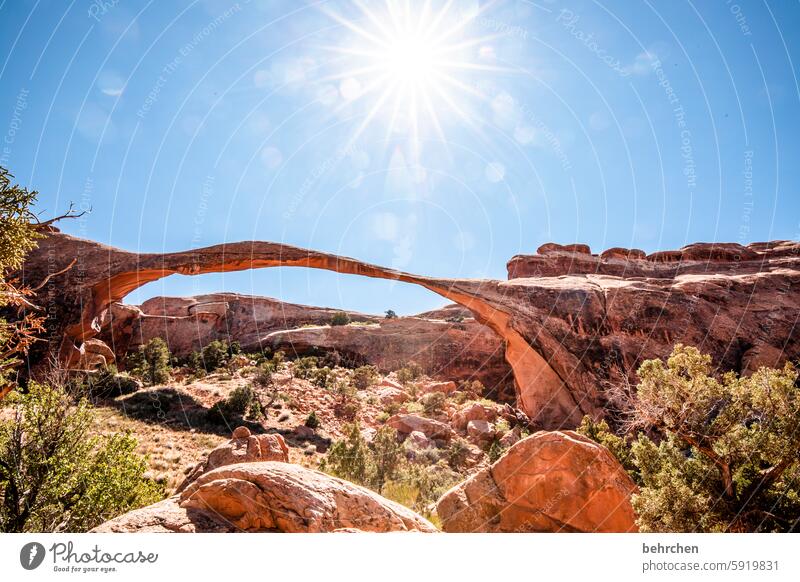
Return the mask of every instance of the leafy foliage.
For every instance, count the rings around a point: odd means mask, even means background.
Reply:
[[[349,315],[345,312],[340,311],[333,315],[331,322],[331,326],[342,326],[346,325],[350,323],[350,319]]]
[[[362,366],[355,369],[352,374],[352,385],[358,390],[365,390],[374,384],[375,384],[379,376],[378,370],[375,366],[369,365]]]
[[[694,348],[678,345],[666,363],[652,359],[641,366],[631,428],[648,431],[652,438],[641,432],[628,449],[618,440],[609,436],[604,427],[585,427],[585,433],[603,443],[624,463],[635,468],[634,474],[642,486],[633,501],[642,531],[796,531],[800,522],[800,391],[797,371],[789,363],[782,369],[762,368],[746,378],[730,372],[716,377],[712,372],[711,359]]]
[[[388,319],[393,319],[398,317],[395,311],[391,309],[389,309],[385,311],[385,318]]]
[[[33,223],[35,216],[31,209],[38,193],[11,183],[12,177],[5,168],[0,167],[0,309],[15,309],[25,314],[12,321],[0,317],[0,394],[5,394],[12,386],[13,370],[21,364],[21,357],[25,355],[43,327],[43,318],[34,312],[24,310],[33,307],[27,298],[33,294],[31,290],[17,286],[14,281],[9,280],[9,272],[20,268],[28,252],[36,247],[36,241],[41,236]]]
[[[253,412],[256,416],[260,414],[263,408],[257,400],[255,392],[251,386],[246,385],[237,387],[223,400],[216,403],[208,410],[207,417],[210,422],[219,423],[230,423],[230,421],[240,419],[249,411]],[[255,408],[254,404],[259,404]]]
[[[93,410],[84,398],[75,402],[63,388],[31,383],[27,394],[15,394],[11,403],[14,417],[0,423],[0,530],[7,532],[46,531],[85,531],[124,512],[156,501],[164,495],[159,485],[143,478],[147,460],[135,453],[136,440],[128,434],[117,434],[107,437],[90,437],[89,431],[93,418]]]
[[[126,359],[126,366],[132,375],[139,378],[147,385],[154,385],[167,383],[170,379],[170,367],[171,355],[166,343],[163,339],[157,337],[150,340],[144,345],[139,347],[136,351],[129,353]]]

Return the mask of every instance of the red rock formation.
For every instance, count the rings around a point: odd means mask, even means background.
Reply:
[[[503,341],[494,332],[470,318],[462,321],[444,321],[445,317],[454,318],[462,313],[450,307],[428,313],[425,317],[401,317],[390,319],[348,311],[351,321],[371,324],[327,327],[337,310],[288,303],[269,298],[226,293],[181,298],[156,296],[138,307],[114,303],[101,317],[99,339],[113,347],[119,360],[129,351],[155,337],[165,338],[173,355],[183,356],[215,340],[238,341],[245,351],[282,350],[289,354],[302,356],[334,351],[353,363],[375,365],[384,372],[396,370],[410,362],[417,362],[430,377],[457,380],[478,380],[503,400],[513,399],[513,375],[505,357]]]
[[[516,443],[492,466],[482,470],[444,494],[437,504],[437,512],[445,532],[630,532],[638,530],[629,497],[636,491],[636,486],[613,456],[602,446],[572,431],[558,432],[539,432]]]
[[[271,461],[226,465],[203,474],[180,493],[156,504],[124,514],[97,527],[92,532],[98,533],[121,532],[263,532],[307,533],[333,532],[345,529],[370,532],[410,531],[435,532],[435,526],[416,513],[367,489],[313,470],[287,463]]]
[[[657,253],[642,260],[639,253],[614,252],[604,258],[587,254],[586,249],[545,249],[548,254],[513,258],[508,267],[514,278],[508,281],[429,278],[405,273],[329,254],[268,242],[235,243],[176,253],[138,255],[54,232],[29,255],[23,276],[34,285],[78,259],[77,267],[50,279],[41,301],[51,315],[51,337],[63,361],[74,364],[80,357],[80,344],[98,333],[105,310],[137,287],[173,273],[194,274],[276,266],[302,266],[418,284],[469,309],[478,321],[488,326],[507,342],[505,355],[514,372],[519,407],[546,428],[575,427],[585,413],[600,417],[609,400],[608,391],[635,379],[635,370],[643,359],[666,356],[677,341],[695,345],[723,367],[743,371],[800,356],[797,321],[800,311],[800,244],[784,242],[758,243],[743,247],[739,245],[693,245],[672,253]]]

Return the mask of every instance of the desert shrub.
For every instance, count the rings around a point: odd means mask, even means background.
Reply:
[[[464,479],[462,475],[453,470],[444,463],[428,465],[405,463],[394,480],[387,482],[383,489],[383,495],[402,504],[427,517],[431,515],[431,506],[450,488]]]
[[[202,348],[201,353],[201,358],[204,369],[208,372],[212,372],[225,366],[231,355],[227,342],[219,340],[214,340]]]
[[[503,454],[506,450],[506,447],[503,446],[498,439],[494,439],[490,445],[487,451],[487,456],[490,463],[496,462]]]
[[[163,496],[160,486],[144,478],[146,459],[135,453],[136,440],[128,434],[116,434],[106,437],[94,437],[89,432],[94,416],[93,410],[85,399],[75,401],[64,388],[31,383],[27,393],[15,395],[11,404],[13,411],[11,418],[0,422],[0,495],[3,501],[0,507],[0,527],[4,532],[59,531],[79,532],[88,530],[126,511],[155,502]]]
[[[447,461],[451,468],[456,469],[456,470],[463,465],[466,461],[470,452],[469,446],[465,440],[461,438],[453,438],[447,450]]]
[[[170,367],[171,355],[166,343],[163,339],[157,337],[151,339],[144,345],[126,356],[126,366],[131,375],[140,379],[148,386],[167,383],[170,379]]]
[[[575,430],[579,433],[606,447],[622,465],[632,478],[639,484],[641,484],[640,474],[634,460],[632,452],[628,444],[622,437],[618,436],[612,432],[607,422],[603,420],[596,422],[587,414],[582,420],[581,425]]]
[[[255,393],[252,387],[245,385],[237,387],[223,400],[214,404],[208,411],[207,416],[208,420],[215,423],[228,423],[233,419],[242,418],[250,409],[251,405],[256,399]]]
[[[293,373],[295,377],[303,379],[310,379],[312,375],[316,372],[318,365],[317,357],[309,356],[296,360],[293,365]]]
[[[316,411],[312,411],[307,417],[305,422],[305,426],[312,429],[317,429],[321,424]]]
[[[275,372],[281,371],[284,366],[286,359],[285,353],[281,350],[278,350],[272,355],[271,360],[272,365]]]
[[[352,382],[357,390],[365,390],[374,384],[375,384],[379,376],[377,368],[371,365],[365,365],[355,369],[352,374]]]
[[[423,374],[422,366],[414,362],[409,362],[408,364],[397,371],[397,377],[399,382],[405,385],[420,378]]]
[[[440,392],[432,392],[423,396],[420,402],[426,415],[438,415],[443,411],[447,398],[445,394]]]
[[[110,398],[135,392],[141,388],[141,383],[126,373],[118,373],[116,366],[111,365],[86,375],[85,384],[88,391],[92,396],[104,398]]]
[[[356,396],[356,389],[344,380],[339,380],[334,383],[334,389],[337,399],[334,409],[334,413],[339,417],[348,420],[353,420],[357,415],[360,410],[360,406]]]
[[[345,312],[340,311],[334,314],[331,319],[331,326],[342,326],[346,325],[350,323],[350,319],[349,315]]]
[[[391,309],[389,309],[385,311],[385,318],[388,319],[392,319],[397,318],[397,315],[395,311]]]
[[[258,366],[252,380],[255,386],[262,389],[271,389],[274,385],[274,376],[275,368],[273,363],[269,362],[265,362]]]
[[[377,422],[382,424],[386,422],[391,416],[390,412],[384,410],[384,411],[380,412],[376,417]]]
[[[479,380],[473,380],[471,381],[467,380],[460,383],[459,390],[467,395],[467,400],[474,400],[482,398],[485,391],[484,385]]]
[[[391,427],[383,426],[378,430],[369,446],[370,452],[370,465],[369,486],[381,493],[385,482],[396,477],[404,457],[403,448],[398,442],[397,431]]]
[[[337,381],[337,378],[334,372],[326,366],[325,367],[319,368],[313,371],[310,376],[310,381],[316,386],[320,388],[333,388]]]
[[[800,523],[800,391],[797,371],[789,364],[780,369],[761,368],[749,377],[740,377],[731,372],[717,376],[712,372],[711,359],[694,348],[678,345],[665,363],[660,360],[648,360],[640,367],[636,398],[633,402],[631,431],[642,430],[637,436],[629,448],[606,436],[601,427],[595,438],[608,442],[611,450],[624,464],[629,453],[638,476],[640,491],[632,500],[641,530],[661,532],[676,531],[795,531]]]
[[[346,426],[344,432],[344,438],[333,443],[320,464],[320,469],[333,475],[361,485],[366,485],[370,469],[369,464],[369,446],[361,434],[359,423],[353,423]]]

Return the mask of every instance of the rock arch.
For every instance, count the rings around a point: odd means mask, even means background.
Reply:
[[[575,398],[561,377],[514,325],[514,300],[500,281],[434,278],[399,271],[340,256],[277,243],[253,241],[217,245],[183,252],[137,254],[70,236],[54,231],[28,256],[23,276],[30,281],[40,281],[56,272],[45,288],[44,302],[51,317],[51,349],[65,365],[73,365],[80,359],[85,342],[101,331],[99,322],[105,310],[142,285],[173,274],[193,275],[273,267],[305,267],[382,279],[396,280],[421,286],[469,309],[478,321],[494,330],[506,342],[506,358],[513,371],[519,407],[547,428],[575,425],[585,412],[597,412],[591,400]],[[75,265],[64,273],[58,273],[76,259]]]

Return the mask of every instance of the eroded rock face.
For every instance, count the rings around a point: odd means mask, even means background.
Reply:
[[[437,504],[437,513],[446,532],[626,532],[637,531],[634,512],[629,499],[636,490],[636,486],[621,466],[605,448],[572,431],[542,432],[516,442],[493,466],[482,470],[444,494]]]
[[[302,533],[332,532],[341,530],[375,532],[408,531],[435,532],[434,526],[416,513],[369,490],[314,470],[283,462],[256,462],[226,465],[203,474],[180,493],[164,501],[120,516],[95,528],[93,532],[270,532]]]
[[[800,357],[800,333],[796,324],[800,307],[800,244],[784,241],[748,244],[699,244],[646,256],[620,248],[600,257],[581,247],[547,247],[540,255],[515,257],[509,262],[509,281],[430,278],[388,269],[349,258],[268,242],[235,243],[176,253],[138,255],[54,232],[29,254],[24,271],[24,282],[34,287],[78,257],[76,267],[50,279],[39,302],[49,306],[52,338],[64,338],[55,348],[64,364],[75,365],[81,356],[80,345],[99,333],[104,313],[128,293],[146,283],[174,273],[193,274],[278,266],[301,266],[403,281],[423,286],[470,310],[476,320],[489,327],[505,341],[505,357],[514,373],[518,406],[542,428],[576,427],[585,413],[600,418],[609,407],[611,389],[635,381],[635,371],[644,359],[668,356],[675,343],[684,342],[710,354],[719,367],[746,372]]]

